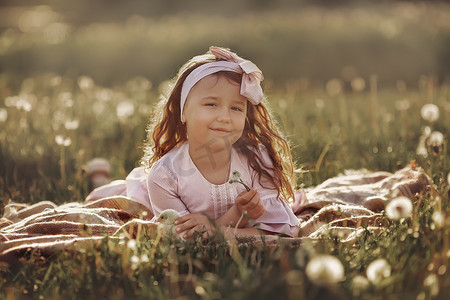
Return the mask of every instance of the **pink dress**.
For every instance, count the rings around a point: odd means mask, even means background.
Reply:
[[[189,147],[187,142],[179,147],[173,149],[156,162],[150,169],[147,179],[147,185],[150,197],[151,209],[157,217],[164,209],[171,208],[179,211],[182,215],[190,213],[204,213],[213,219],[217,219],[232,207],[238,194],[246,190],[241,184],[235,183],[213,184],[204,178],[191,159],[188,151]],[[245,157],[232,148],[230,173],[236,170],[240,173],[243,180],[248,185],[257,188],[265,208],[265,213],[259,218],[255,220],[257,225],[260,229],[278,233],[282,233],[293,237],[297,236],[299,222],[288,203],[279,197],[276,189],[261,186],[256,172],[250,168]],[[266,164],[271,164],[270,159],[265,151],[262,151],[263,159]]]

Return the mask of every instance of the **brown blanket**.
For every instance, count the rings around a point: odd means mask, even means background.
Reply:
[[[32,250],[37,249],[44,255],[52,254],[57,250],[83,247],[89,245],[96,245],[106,236],[118,239],[134,238],[142,232],[155,232],[156,225],[149,221],[153,216],[152,212],[143,205],[124,196],[116,196],[85,203],[69,203],[58,206],[48,200],[30,206],[11,202],[5,206],[4,215],[0,222],[0,260],[7,261],[19,257]],[[300,220],[299,238],[319,239],[330,235],[338,237],[341,242],[354,242],[364,230],[376,231],[382,229],[388,222],[381,213],[387,201],[396,195],[404,195],[413,199],[415,194],[421,191],[431,182],[419,167],[409,166],[393,174],[384,172],[352,171],[327,180],[316,187],[297,192],[296,201],[292,205],[294,212]],[[282,239],[286,240],[295,242],[295,239]]]

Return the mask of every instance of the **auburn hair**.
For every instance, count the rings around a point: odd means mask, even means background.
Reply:
[[[279,194],[286,200],[294,197],[293,185],[294,175],[294,168],[289,144],[282,136],[264,101],[257,105],[247,105],[247,111],[245,125],[242,135],[233,147],[248,159],[250,165],[259,175],[259,182],[264,177],[264,182],[268,182],[276,188]],[[162,93],[161,98],[150,119],[147,128],[147,135],[144,147],[144,154],[141,160],[141,165],[149,168],[158,160],[171,150],[187,141],[186,126],[182,125],[180,102],[182,86],[187,76],[196,68],[205,63],[218,60],[214,55],[208,53],[193,58],[180,68],[178,73],[171,82],[167,93]],[[241,84],[242,74],[223,71],[214,74],[225,77],[234,82]],[[264,147],[273,165],[266,165],[263,160],[260,146]]]

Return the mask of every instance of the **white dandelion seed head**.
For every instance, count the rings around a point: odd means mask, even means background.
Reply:
[[[329,255],[318,255],[309,261],[306,268],[306,273],[309,279],[313,281],[317,281],[325,283],[330,284],[336,283],[345,280],[344,268],[340,260],[333,256]]]
[[[16,107],[18,110],[22,110],[26,112],[28,112],[32,110],[32,106],[30,102],[27,100],[23,98],[19,98],[19,100],[15,103]]]
[[[77,119],[72,119],[74,120],[69,120],[65,121],[64,126],[67,130],[76,130],[79,126],[79,120]]]
[[[411,215],[413,208],[412,202],[409,198],[402,196],[401,196],[391,200],[386,206],[385,211],[389,219],[394,220],[402,219],[407,217]]]
[[[143,254],[140,259],[142,262],[149,262],[149,258],[147,254]]]
[[[422,107],[420,111],[421,117],[426,121],[431,122],[435,122],[439,117],[439,107],[434,104],[429,103],[422,106]]]
[[[444,142],[444,136],[441,132],[437,131],[433,131],[430,135],[428,139],[428,142],[430,146],[436,147],[440,147]]]
[[[434,223],[437,228],[441,228],[443,227],[445,222],[445,218],[443,214],[441,212],[435,211],[432,215],[432,219]]]
[[[130,239],[127,243],[127,247],[132,250],[134,250],[136,247],[136,240],[132,239]]]
[[[319,98],[318,98],[316,99],[315,100],[315,104],[318,109],[321,110],[325,107],[325,103],[323,99]]]
[[[4,108],[0,108],[0,122],[6,122],[6,121],[8,117],[8,113],[6,109]]]
[[[241,173],[240,175],[239,171],[235,170],[232,173],[232,175],[229,181],[229,183],[233,183],[238,182],[241,178]]]
[[[72,141],[70,137],[65,137],[62,135],[56,135],[55,138],[55,142],[60,146],[62,146],[67,147],[71,145]]]
[[[134,255],[133,256],[132,255],[130,259],[131,265],[131,269],[135,270],[139,266],[140,260],[140,258],[138,256]]]
[[[389,277],[391,274],[391,267],[389,263],[384,259],[380,258],[370,263],[368,267],[367,266],[366,274],[369,281],[375,284],[380,282],[382,280]]]

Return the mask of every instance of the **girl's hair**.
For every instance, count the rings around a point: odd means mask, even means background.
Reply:
[[[285,200],[294,197],[292,185],[294,170],[290,148],[287,142],[282,136],[266,106],[262,102],[258,105],[248,105],[244,130],[242,135],[233,146],[247,158],[251,166],[259,175],[259,182],[263,178],[274,186]],[[147,137],[144,147],[144,154],[141,160],[142,165],[149,168],[159,159],[175,147],[179,146],[187,140],[186,126],[181,123],[180,99],[182,86],[187,76],[196,68],[205,63],[218,60],[214,55],[208,53],[193,58],[181,67],[176,77],[172,80],[167,98],[163,93],[154,113],[150,119],[147,129]],[[222,71],[214,74],[225,77],[234,82],[241,84],[242,74]],[[264,165],[260,145],[264,146],[272,162],[272,166]]]

